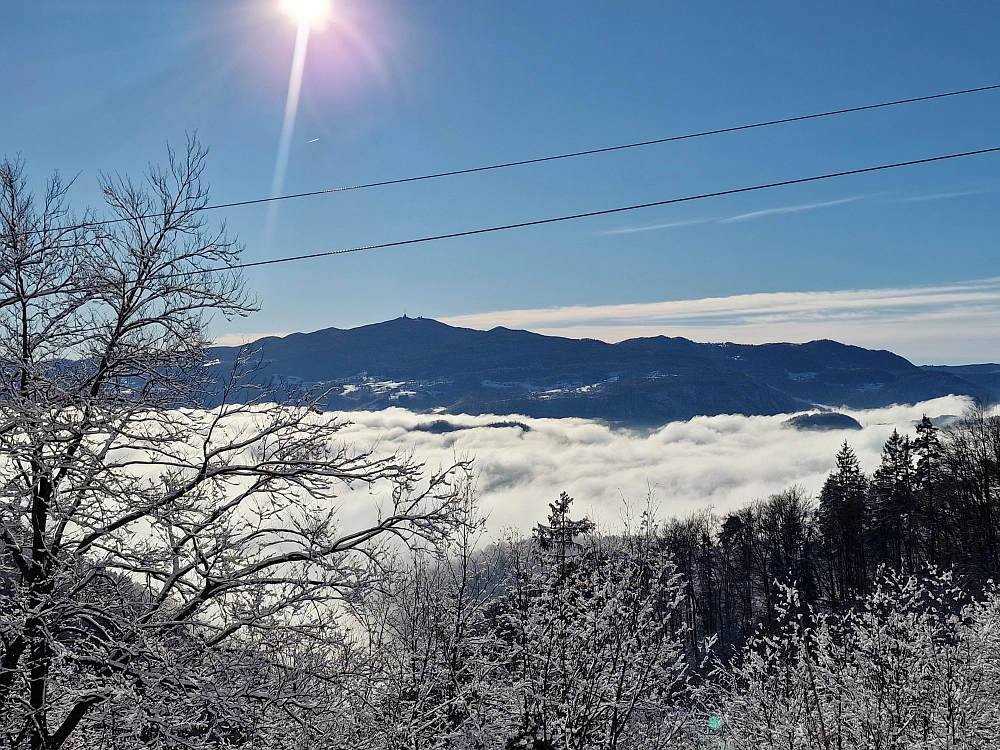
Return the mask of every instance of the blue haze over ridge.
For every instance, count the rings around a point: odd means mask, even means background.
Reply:
[[[758,345],[697,343],[684,338],[659,337],[631,339],[615,344],[589,339],[567,339],[500,327],[485,331],[450,326],[432,319],[406,317],[351,329],[330,328],[314,332],[263,338],[253,344],[261,363],[254,378],[288,395],[316,386],[330,391],[324,405],[328,410],[377,410],[397,405],[419,412],[594,418],[626,426],[655,426],[700,415],[734,414],[767,415],[796,412],[820,406],[866,408],[917,402],[947,395],[965,395],[983,399],[1000,392],[1000,365],[920,367],[889,351],[871,350],[824,340],[800,344],[779,343]],[[214,347],[211,353],[217,373],[229,371],[239,352],[239,347]]]

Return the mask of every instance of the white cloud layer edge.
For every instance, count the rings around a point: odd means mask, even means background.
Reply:
[[[342,438],[360,446],[378,441],[381,450],[407,450],[433,467],[450,463],[455,457],[474,458],[482,507],[489,515],[488,527],[493,534],[509,526],[526,531],[547,516],[548,506],[564,490],[576,498],[577,507],[609,527],[619,526],[626,501],[641,510],[649,487],[654,490],[662,516],[682,515],[710,506],[723,512],[797,484],[816,495],[834,464],[839,447],[846,439],[858,454],[866,472],[877,468],[883,443],[894,429],[913,435],[915,422],[925,414],[933,418],[961,414],[971,405],[966,397],[949,396],[913,405],[870,410],[842,410],[862,423],[862,431],[800,431],[781,426],[790,415],[748,417],[737,415],[703,417],[672,423],[648,433],[612,429],[600,423],[582,419],[536,419],[514,416],[423,415],[396,408],[375,412],[353,412],[342,416],[353,423],[343,429]],[[467,429],[438,434],[412,429],[440,418]],[[341,509],[347,518],[363,512],[348,495]],[[491,422],[521,421],[531,429],[487,427]]]
[[[447,324],[482,329],[502,326],[573,338],[592,338],[613,342],[631,338],[661,335],[680,336],[703,342],[765,343],[781,341],[802,342],[824,338],[874,349],[888,349],[918,363],[963,363],[1000,361],[1000,334],[996,323],[1000,318],[1000,277],[947,284],[907,287],[815,292],[774,292],[677,301],[499,311],[441,318]]]

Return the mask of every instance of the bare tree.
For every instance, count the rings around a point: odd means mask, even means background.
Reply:
[[[460,522],[466,463],[429,473],[411,458],[349,447],[338,440],[343,423],[314,411],[308,394],[295,404],[270,404],[265,392],[246,393],[252,358],[247,352],[227,384],[208,382],[206,322],[209,315],[242,316],[254,310],[238,274],[224,269],[238,259],[239,246],[204,220],[208,194],[202,176],[206,151],[194,139],[139,184],[117,176],[101,179],[112,223],[73,228],[64,185],[55,177],[40,201],[31,196],[20,161],[0,163],[0,692],[0,735],[8,747],[50,750],[87,744],[166,747],[253,743],[259,736],[275,748],[307,743],[322,727],[309,680],[327,679],[337,634],[335,602],[367,585],[390,546],[421,539],[437,542]],[[334,514],[343,493],[356,486],[369,489],[355,497],[380,508],[364,528],[344,530]],[[189,408],[218,386],[224,405],[207,411]]]
[[[506,654],[500,653],[489,613],[505,593],[505,548],[496,544],[479,549],[482,525],[475,522],[475,508],[470,495],[467,524],[448,547],[418,550],[385,580],[384,584],[350,605],[351,612],[358,624],[358,644],[364,655],[358,662],[367,667],[349,691],[353,718],[364,728],[364,735],[352,738],[350,747],[377,750],[494,747],[503,734],[508,709],[500,675]]]

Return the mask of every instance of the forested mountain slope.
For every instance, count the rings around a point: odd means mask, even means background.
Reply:
[[[817,405],[875,408],[895,403],[910,403],[951,394],[988,398],[1000,383],[1000,366],[918,367],[898,355],[823,340],[800,344],[779,343],[762,345],[706,344],[662,336],[627,340],[617,344],[547,336],[499,327],[486,331],[453,327],[430,319],[406,317],[347,330],[334,328],[262,339],[253,345],[259,350],[260,367],[254,376],[282,392],[318,386],[331,390],[325,406],[333,410],[379,409],[397,405],[415,410],[478,414],[522,414],[538,417],[588,417],[629,425],[656,425],[700,415],[731,413],[755,415],[795,412]],[[213,367],[221,374],[230,369],[239,352],[238,347],[217,347],[212,350]]]

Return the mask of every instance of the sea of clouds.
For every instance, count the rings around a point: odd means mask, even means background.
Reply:
[[[412,451],[415,457],[434,467],[452,462],[456,457],[473,459],[478,481],[478,494],[492,534],[510,526],[525,531],[546,517],[549,504],[564,490],[575,498],[577,508],[608,528],[620,526],[628,504],[633,515],[646,507],[647,493],[653,491],[660,516],[684,515],[708,506],[723,512],[797,484],[816,495],[835,463],[836,452],[845,440],[855,449],[866,472],[876,469],[884,442],[894,429],[914,435],[914,425],[925,414],[940,422],[962,414],[972,405],[966,397],[949,396],[914,405],[868,410],[841,410],[861,423],[863,430],[801,431],[781,425],[790,415],[748,417],[739,415],[699,417],[646,432],[617,429],[586,419],[536,419],[518,416],[425,415],[398,408],[375,412],[352,412],[343,416],[350,421],[340,435],[358,446],[378,442],[382,451]],[[461,429],[440,433],[419,430],[440,418]],[[350,495],[341,507],[342,515],[354,516]],[[514,421],[527,426],[493,426]]]

